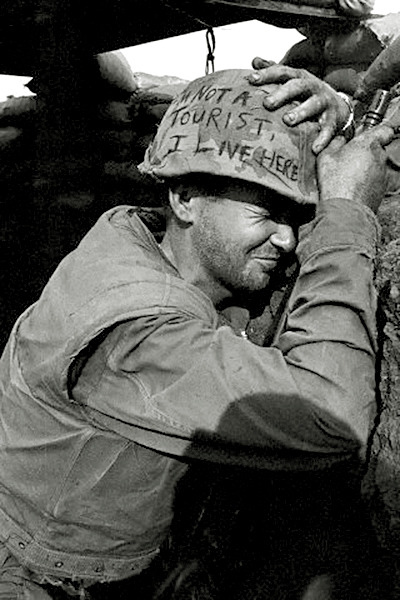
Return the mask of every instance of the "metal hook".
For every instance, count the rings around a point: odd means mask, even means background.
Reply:
[[[215,35],[212,27],[208,27],[206,34],[206,38],[208,53],[207,53],[205,73],[207,76],[210,72],[214,72],[215,68],[214,62],[215,60],[214,53],[216,44]]]

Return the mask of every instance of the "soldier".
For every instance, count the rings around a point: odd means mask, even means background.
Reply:
[[[290,128],[282,121],[282,110],[267,112],[262,101],[276,86],[251,86],[248,71],[221,71],[192,82],[171,104],[145,157],[141,170],[165,182],[170,204],[158,213],[121,205],[105,213],[83,239],[80,245],[60,263],[37,302],[22,314],[13,329],[0,364],[1,429],[0,494],[0,528],[1,550],[0,598],[102,597],[115,594],[111,583],[128,579],[132,595],[139,595],[140,573],[146,573],[168,535],[176,504],[175,492],[190,464],[258,471],[267,482],[274,472],[289,472],[301,479],[311,472],[326,473],[338,465],[362,465],[375,405],[375,297],[373,275],[377,228],[374,214],[385,191],[385,156],[383,148],[393,137],[393,129],[384,125],[344,145],[343,139],[334,140],[317,162],[311,148],[318,133],[318,124],[309,122]],[[249,313],[267,301],[293,260],[296,247],[299,273],[284,316],[269,347],[257,345],[230,327],[224,314],[233,307]]]

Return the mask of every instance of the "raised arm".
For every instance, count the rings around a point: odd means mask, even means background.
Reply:
[[[196,316],[183,310],[166,308],[156,316],[142,317],[114,332],[115,343],[92,393],[85,397],[78,383],[74,393],[96,423],[109,427],[138,442],[170,454],[271,468],[310,468],[348,457],[364,450],[375,411],[375,360],[376,344],[375,313],[376,305],[373,277],[377,230],[374,213],[385,191],[385,154],[382,147],[393,138],[393,129],[383,126],[359,136],[347,144],[336,139],[319,158],[319,179],[321,195],[316,218],[303,232],[298,252],[301,265],[299,277],[290,301],[286,320],[271,348],[262,348],[234,335],[229,327],[216,327],[216,322],[205,312]]]

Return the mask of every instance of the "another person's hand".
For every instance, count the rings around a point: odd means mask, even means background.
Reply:
[[[284,122],[289,126],[293,126],[301,122],[312,119],[317,119],[322,130],[313,144],[313,151],[316,155],[325,148],[336,134],[340,132],[349,119],[350,111],[348,104],[331,86],[304,69],[298,69],[283,65],[275,64],[256,57],[252,63],[255,72],[248,80],[255,85],[261,85],[269,83],[281,83],[280,88],[265,99],[265,106],[269,111],[280,107],[287,103],[295,100],[300,101],[299,105],[284,115]]]
[[[325,150],[318,156],[318,178],[321,200],[333,198],[343,198],[362,203],[375,212],[377,211],[386,191],[388,181],[387,156],[384,148],[394,137],[394,129],[386,125],[380,125],[358,135],[354,139],[347,143],[340,137],[335,138]]]

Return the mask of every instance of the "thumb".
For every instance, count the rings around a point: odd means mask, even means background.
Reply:
[[[385,122],[378,126],[374,127],[368,132],[374,139],[380,143],[383,147],[387,145],[394,139],[395,133],[393,126],[389,122]]]
[[[252,61],[252,68],[256,70],[260,70],[276,64],[274,61],[268,61],[259,57],[255,57]]]

